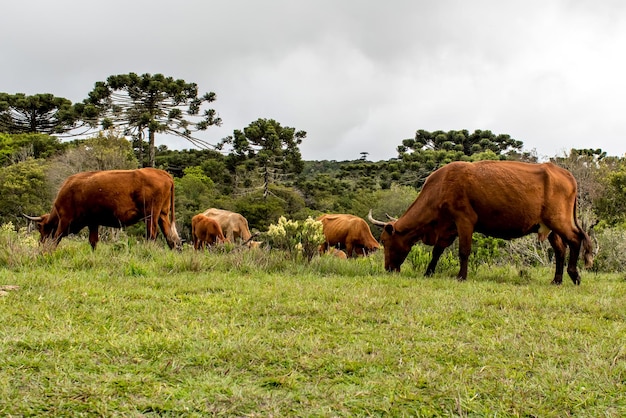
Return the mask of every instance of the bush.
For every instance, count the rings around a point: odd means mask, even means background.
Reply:
[[[534,233],[524,237],[512,240],[506,242],[506,249],[503,253],[504,258],[500,262],[500,264],[509,264],[513,263],[518,266],[531,267],[544,266],[542,267],[550,266],[554,261],[553,257],[554,252],[548,240],[539,241]]]
[[[271,224],[266,234],[267,242],[271,248],[278,249],[286,251],[295,256],[302,254],[309,262],[318,252],[319,247],[324,241],[323,226],[321,222],[317,221],[310,217],[305,220],[300,222],[287,219],[281,215],[277,224]]]
[[[597,253],[594,260],[592,270],[599,272],[620,272],[626,270],[626,230],[619,228],[608,228],[595,232],[595,242]]]
[[[15,268],[28,264],[39,252],[38,246],[38,242],[34,235],[28,234],[26,228],[22,227],[17,232],[12,222],[8,222],[0,225],[0,266]]]

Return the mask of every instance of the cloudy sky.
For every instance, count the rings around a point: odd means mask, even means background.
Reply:
[[[181,0],[177,2],[158,0],[56,0],[5,1],[0,16],[0,92],[29,94],[50,93],[76,102],[84,99],[97,81],[104,81],[110,74],[158,73],[198,84],[200,92],[215,91],[218,100],[212,104],[224,123],[201,134],[201,138],[213,144],[259,118],[269,118],[308,133],[301,147],[304,160],[352,160],[367,152],[372,161],[397,157],[396,147],[419,129],[432,130],[483,129],[522,140],[526,151],[535,150],[540,157],[560,156],[571,148],[601,148],[610,155],[623,156],[626,152],[626,2],[619,0],[588,1],[584,0],[397,0],[379,1],[351,0]],[[190,148],[189,143],[162,137],[156,141],[172,148]]]

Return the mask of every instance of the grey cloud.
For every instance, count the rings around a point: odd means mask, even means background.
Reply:
[[[617,0],[590,4],[583,1],[544,1],[446,0],[434,2],[393,0],[389,2],[272,0],[265,2],[239,0],[166,2],[162,1],[36,1],[6,3],[0,16],[0,33],[4,64],[0,69],[0,91],[34,93],[49,92],[76,101],[84,99],[95,83],[113,74],[156,72],[198,83],[201,91],[215,91],[219,97],[214,106],[224,121],[222,128],[210,128],[203,138],[213,143],[263,116],[309,132],[301,148],[306,159],[354,159],[364,150],[373,160],[391,158],[402,139],[413,136],[416,129],[485,129],[509,134],[547,157],[568,148],[600,147],[615,155],[622,155],[626,149],[622,144],[626,129],[621,120],[626,88],[623,75],[626,63],[621,53],[626,43],[626,3]],[[190,144],[169,138],[158,138],[171,147],[186,147]]]

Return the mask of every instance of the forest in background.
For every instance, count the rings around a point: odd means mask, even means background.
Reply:
[[[27,225],[21,214],[38,215],[49,212],[52,201],[61,184],[69,175],[88,170],[127,169],[152,166],[166,170],[174,177],[176,188],[176,215],[178,228],[183,238],[189,240],[191,217],[211,207],[231,210],[244,214],[253,230],[264,231],[280,217],[301,220],[324,213],[348,213],[363,217],[372,209],[375,217],[400,216],[414,200],[427,176],[438,168],[452,161],[507,160],[538,162],[537,154],[524,150],[522,141],[486,130],[427,131],[418,129],[412,138],[381,138],[397,150],[397,158],[370,162],[365,151],[358,160],[336,161],[307,161],[302,159],[299,146],[308,137],[305,131],[282,125],[279,121],[259,118],[215,144],[208,144],[195,134],[221,122],[215,111],[205,107],[217,99],[213,93],[198,94],[197,85],[159,75],[129,73],[110,77],[104,82],[98,82],[83,102],[77,103],[48,94],[33,95],[0,93],[0,223],[12,223],[17,229]],[[626,161],[624,157],[610,156],[600,149],[570,149],[569,155],[551,156],[550,161],[572,171],[579,184],[578,215],[585,229],[592,233],[600,250],[613,252],[610,270],[626,266],[622,256],[626,232]],[[191,148],[180,150],[154,145],[157,134],[178,135],[190,141]],[[128,228],[129,233],[143,234],[143,227]],[[82,139],[72,139],[78,130]]]
[[[241,155],[213,150],[171,150],[163,145],[156,150],[156,166],[172,173],[176,186],[176,213],[179,230],[184,238],[189,239],[191,217],[213,206],[242,213],[249,221],[251,228],[263,231],[281,216],[297,221],[324,213],[348,213],[365,217],[370,208],[382,219],[386,214],[399,217],[415,198],[429,173],[451,161],[497,159],[536,161],[536,157],[507,148],[504,152],[496,152],[494,143],[484,140],[498,138],[489,131],[434,132],[417,131],[416,137],[429,137],[425,144],[415,144],[414,139],[402,141],[397,159],[373,162],[363,158],[351,161],[300,161],[287,167],[278,162],[270,164],[271,158],[259,157],[260,152]],[[99,132],[90,138],[65,142],[47,134],[0,134],[0,192],[3,198],[0,203],[0,223],[12,222],[16,227],[27,226],[22,213],[34,215],[47,213],[57,190],[68,176],[81,171],[137,168],[141,166],[131,142],[113,129]],[[626,198],[626,162],[623,158],[608,156],[600,150],[573,150],[568,156],[552,157],[552,161],[570,170],[579,182],[579,216],[586,228],[624,230]],[[470,146],[467,154],[460,149],[463,143],[452,145],[451,141],[435,142],[435,137],[471,141],[484,146]],[[138,226],[135,233],[142,234],[144,229]]]

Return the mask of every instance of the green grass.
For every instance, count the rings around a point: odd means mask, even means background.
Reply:
[[[0,285],[20,286],[0,298],[0,415],[5,416],[445,416],[599,416],[618,417],[626,415],[626,282],[621,275],[584,273],[581,287],[566,281],[559,287],[551,285],[552,269],[526,269],[521,273],[512,267],[476,267],[465,283],[455,281],[456,266],[427,279],[406,264],[400,274],[384,273],[381,253],[366,259],[344,261],[328,257],[316,258],[309,264],[265,251],[196,253],[187,247],[182,253],[169,251],[160,243],[101,243],[93,254],[85,240],[64,240],[53,253],[4,254],[0,270]]]

